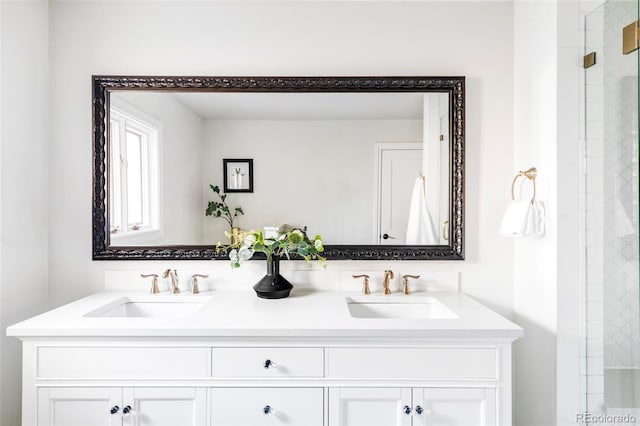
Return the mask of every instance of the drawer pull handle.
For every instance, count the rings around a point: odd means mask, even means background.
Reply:
[[[415,410],[416,414],[420,415],[422,414],[424,410],[423,409],[420,405],[417,405],[415,408]]]
[[[405,405],[403,408],[403,410],[404,414],[409,415],[410,415],[412,410],[411,409],[409,406]]]
[[[263,409],[264,414],[267,415],[271,414],[273,411],[273,409],[268,405],[266,405]]]
[[[116,405],[114,406],[110,409],[110,414],[113,415],[118,413],[120,409],[120,407]]]
[[[269,359],[268,359],[264,361],[264,365],[263,363],[265,369],[269,369],[271,367],[275,367],[275,363],[274,363]]]
[[[123,413],[124,415],[128,415],[131,411],[131,407],[132,406],[128,405],[123,408]]]

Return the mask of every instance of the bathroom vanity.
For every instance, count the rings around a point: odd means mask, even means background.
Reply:
[[[23,341],[23,425],[145,425],[242,426],[279,425],[312,426],[511,425],[511,343],[523,334],[521,328],[459,292],[361,296],[350,292],[294,291],[290,298],[275,301],[258,299],[248,291],[208,291],[197,295],[149,295],[128,291],[103,291],[10,327],[7,332]]]
[[[368,295],[345,291],[344,282],[337,284],[341,291],[304,291],[297,285],[290,297],[279,300],[257,299],[251,290],[215,290],[195,295],[148,295],[131,291],[103,291],[8,328],[7,333],[23,340],[23,426],[126,425],[183,426],[407,426],[430,425],[486,426],[511,425],[511,345],[523,329],[459,292],[424,292],[436,282],[431,275],[414,294]],[[464,205],[465,77],[151,77],[93,76],[93,260],[227,260],[227,253],[215,249],[223,228],[208,223],[200,205],[192,202],[210,187],[202,184],[224,181],[217,165],[239,156],[255,166],[255,176],[263,186],[233,201],[247,212],[242,226],[249,229],[280,222],[278,208],[326,237],[324,256],[330,260],[464,260]],[[166,171],[166,176],[150,174],[144,211],[156,212],[140,221],[128,220],[118,185],[123,185],[122,156],[116,156],[128,127],[148,129],[144,170]],[[386,204],[388,182],[401,182],[384,174],[391,170],[407,171],[400,189],[424,188],[438,226],[427,240],[415,241],[406,224],[390,225],[382,213],[397,207],[393,217],[406,217],[410,199]],[[299,176],[321,176],[310,193],[307,180],[284,178],[267,166],[281,161],[268,156],[273,152],[302,153],[302,157],[288,157],[287,165],[300,167]],[[189,155],[188,169],[204,168],[189,183],[170,175],[175,160]],[[304,129],[289,148],[281,148],[282,135],[276,131],[269,140],[264,128],[265,119],[274,120],[269,127],[285,130]],[[405,151],[410,143],[412,166],[385,167],[388,152]],[[318,149],[317,155],[330,153],[333,172],[327,173],[324,161],[316,172],[307,160]],[[161,195],[172,202],[163,207],[152,190],[165,180],[174,183],[175,194],[167,184]],[[273,187],[281,194],[296,194],[296,204],[274,199]],[[316,276],[325,290],[341,274],[334,270],[332,278]],[[172,214],[174,206],[195,206],[187,216]],[[362,142],[350,148],[336,137],[343,134]],[[354,172],[353,158],[376,167]],[[256,135],[242,134],[237,142],[229,139],[240,130],[255,129]],[[203,140],[194,137],[192,150],[184,134],[207,135]],[[335,205],[341,205],[341,217],[352,222],[336,221]],[[194,119],[191,114],[205,104],[208,108]],[[343,125],[360,129],[356,139]],[[160,163],[160,158],[171,158],[170,168]],[[158,108],[172,113],[163,121]],[[221,278],[222,288],[237,288]],[[240,279],[242,289],[253,280]],[[303,187],[282,186],[300,181]],[[245,144],[258,139],[258,148]],[[181,229],[202,222],[197,229]],[[308,192],[312,199],[299,201]],[[225,115],[233,109],[241,115]]]

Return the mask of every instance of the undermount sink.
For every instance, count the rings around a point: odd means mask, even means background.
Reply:
[[[347,298],[346,300],[349,310],[351,316],[355,318],[400,319],[453,319],[458,317],[455,313],[434,297],[420,297],[406,296],[400,297],[388,296],[381,296],[374,299],[366,296],[361,298]]]
[[[124,297],[116,300],[84,315],[86,317],[121,318],[133,318],[137,317],[152,318],[176,318],[194,316],[205,304],[211,300],[211,297],[205,296],[149,296],[136,298],[130,297]]]

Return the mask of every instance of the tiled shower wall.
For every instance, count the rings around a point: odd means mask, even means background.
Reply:
[[[596,51],[597,64],[585,71],[585,113],[586,126],[585,145],[586,163],[585,186],[586,328],[585,361],[583,365],[585,399],[588,411],[599,412],[606,408],[624,407],[611,395],[615,392],[604,392],[611,384],[606,385],[605,370],[640,368],[640,346],[638,276],[638,86],[637,54],[622,56],[620,34],[623,27],[637,18],[637,1],[610,0],[585,17],[585,53]],[[613,382],[613,389],[621,387]]]
[[[640,364],[638,349],[640,342],[638,294],[638,139],[637,131],[638,97],[637,73],[635,55],[627,56],[613,54],[605,64],[604,73],[604,109],[605,113],[604,128],[604,215],[606,219],[604,233],[604,290],[603,294],[604,308],[604,368],[638,368]],[[613,51],[620,46],[619,27],[634,20],[637,6],[627,1],[624,7],[610,7],[612,13],[605,12],[605,28],[604,51]]]
[[[603,349],[603,266],[604,260],[603,249],[604,211],[602,207],[604,203],[603,191],[604,155],[604,95],[603,90],[604,56],[603,51],[604,5],[585,16],[585,54],[595,51],[597,61],[595,65],[585,71],[585,110],[586,128],[585,143],[586,165],[585,221],[586,231],[585,248],[586,266],[586,329],[585,356],[582,363],[586,407],[588,411],[597,412],[602,410],[604,402]]]

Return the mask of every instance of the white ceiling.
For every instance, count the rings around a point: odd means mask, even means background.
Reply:
[[[215,93],[177,93],[173,94],[181,103],[204,119],[321,120],[409,119],[423,119],[423,97],[431,94],[414,93],[247,93],[217,92]]]

